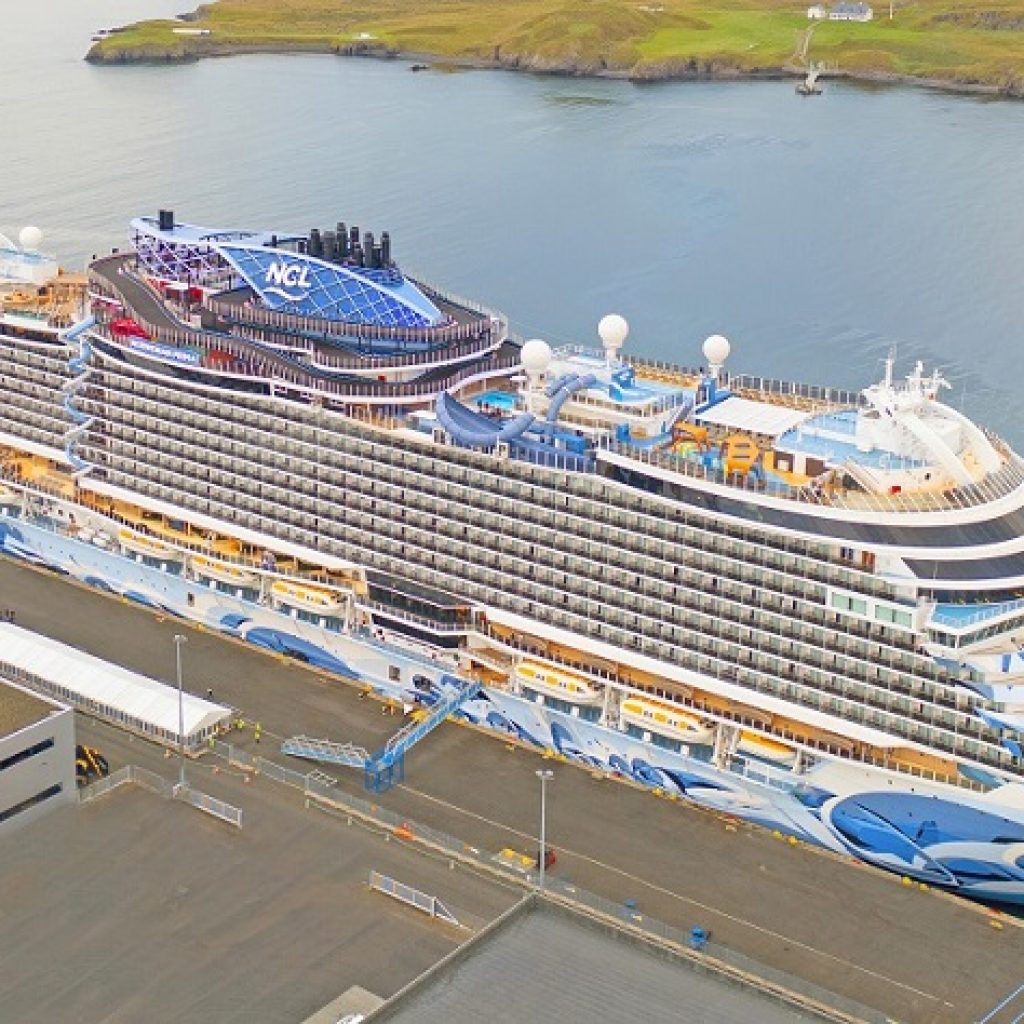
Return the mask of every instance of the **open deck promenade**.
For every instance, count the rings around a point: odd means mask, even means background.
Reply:
[[[567,765],[554,765],[555,777],[549,789],[548,837],[559,853],[554,873],[615,901],[635,900],[640,912],[686,929],[701,924],[722,944],[880,1010],[899,1021],[959,1024],[977,1019],[1024,981],[1024,930],[1015,922],[945,895],[902,885],[898,878],[687,807]],[[217,700],[237,706],[248,720],[262,723],[261,754],[285,763],[277,748],[282,737],[303,733],[354,742],[373,750],[401,724],[354,687],[115,600],[49,575],[0,559],[0,607],[15,610],[17,623],[157,678],[174,678],[174,632],[186,631],[185,674],[187,689],[201,694],[212,686]],[[409,753],[406,782],[378,799],[386,809],[457,836],[482,850],[535,849],[539,814],[538,757],[469,728],[446,724]],[[126,761],[151,764],[161,753],[108,727],[80,719],[81,738],[108,753],[113,768]],[[341,788],[362,794],[362,775],[338,770]],[[231,738],[236,745],[256,749],[252,729]],[[208,774],[213,765],[200,762],[193,770]],[[245,808],[245,789],[237,800]]]

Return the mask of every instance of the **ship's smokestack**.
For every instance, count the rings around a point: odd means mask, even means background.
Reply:
[[[158,223],[160,231],[173,231],[175,226],[174,214],[173,210],[161,209],[158,213]]]
[[[391,251],[391,241],[389,231],[385,231],[381,233],[380,245],[382,265],[386,267],[391,266],[392,262]]]

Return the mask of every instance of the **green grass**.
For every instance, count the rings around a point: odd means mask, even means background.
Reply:
[[[605,69],[639,75],[669,73],[685,65],[705,70],[710,66],[743,70],[780,68],[790,62],[809,23],[805,15],[807,3],[772,0],[375,0],[222,0],[201,8],[191,26],[210,29],[209,37],[175,36],[172,22],[143,22],[97,43],[92,54],[99,59],[174,59],[253,49],[294,49],[342,50],[358,45],[361,32],[374,36],[370,47],[430,54],[455,59],[516,60],[528,66],[556,66],[583,71]],[[887,5],[876,7],[877,20],[868,24],[816,23],[809,51],[810,58],[849,72],[877,72],[1001,86],[1024,78],[1024,0],[906,0],[897,4],[895,21],[887,20]]]

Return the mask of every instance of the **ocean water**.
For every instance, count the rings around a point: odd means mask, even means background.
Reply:
[[[49,247],[71,266],[124,240],[130,217],[168,205],[182,218],[212,225],[297,229],[344,220],[368,230],[390,229],[399,261],[436,284],[504,310],[523,335],[592,344],[598,318],[613,310],[630,320],[629,349],[648,356],[698,364],[702,337],[720,331],[733,341],[731,369],[852,387],[875,381],[886,353],[894,348],[902,371],[918,359],[942,367],[952,386],[945,399],[1022,445],[1019,396],[1024,378],[1024,289],[1020,286],[1024,211],[1024,104],[922,91],[828,83],[821,98],[799,99],[790,82],[637,85],[477,71],[411,73],[404,63],[312,56],[252,56],[173,67],[92,67],[81,61],[94,29],[183,10],[191,0],[24,0],[5,9],[8,46],[0,73],[4,115],[0,170],[0,232],[33,222],[45,230]]]

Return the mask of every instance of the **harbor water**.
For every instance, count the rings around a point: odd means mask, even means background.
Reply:
[[[10,234],[29,221],[44,229],[49,247],[72,267],[105,248],[124,243],[127,220],[166,205],[199,224],[302,229],[339,220],[392,232],[399,260],[429,280],[507,312],[517,332],[559,342],[594,342],[596,319],[614,309],[631,321],[630,351],[696,365],[703,336],[718,331],[732,338],[735,370],[857,388],[876,379],[891,348],[905,371],[916,358],[942,367],[953,385],[945,399],[1022,446],[1018,393],[1024,373],[1024,290],[1019,287],[1019,245],[1024,233],[1024,105],[906,88],[867,88],[825,81],[825,95],[801,100],[790,82],[638,85],[481,71],[410,73],[404,62],[305,55],[239,57],[181,66],[92,67],[82,60],[94,31],[141,17],[179,13],[183,0],[37,0],[6,11],[9,38],[17,38],[0,73],[5,105],[0,230]]]

